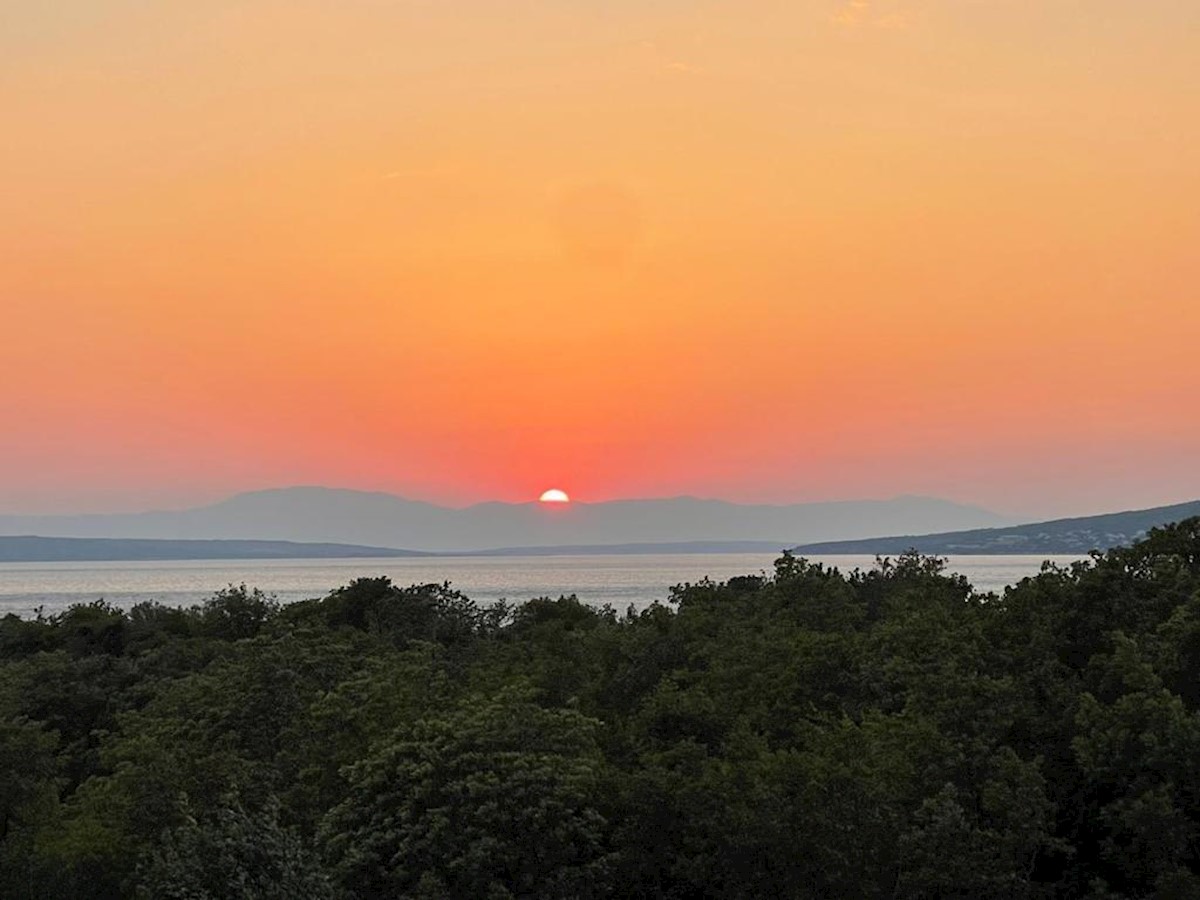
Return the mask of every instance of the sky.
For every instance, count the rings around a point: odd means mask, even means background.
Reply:
[[[452,505],[533,498],[552,485],[588,500],[687,494],[758,503],[931,494],[1025,516],[1081,514],[1200,498],[1200,4],[1190,0],[398,0],[65,0],[0,6],[0,512],[119,511],[210,502],[237,491],[301,483],[380,490]]]

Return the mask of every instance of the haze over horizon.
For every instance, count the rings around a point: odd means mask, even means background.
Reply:
[[[60,509],[25,510],[0,508],[0,515],[59,516],[96,515],[185,510],[217,505],[243,497],[300,491],[327,491],[333,493],[376,495],[453,510],[461,510],[494,504],[531,506],[539,504],[539,496],[511,499],[489,498],[443,502],[433,498],[403,494],[383,489],[351,487],[321,484],[286,484],[274,486],[261,487],[178,500],[168,505],[134,505],[107,508],[72,508],[68,505],[74,498],[63,496],[55,498]],[[682,500],[725,503],[736,505],[787,506],[826,503],[879,502],[908,500],[944,500],[951,503],[960,502],[926,495],[899,493],[886,496],[809,499],[747,501],[693,493],[680,493],[673,495],[594,498],[571,495],[568,502],[573,505],[594,505]],[[987,509],[983,505],[962,501],[963,505]]]
[[[742,505],[692,498],[586,503],[573,502],[487,503],[461,508],[444,507],[382,493],[298,487],[236,495],[219,503],[187,509],[90,516],[0,516],[0,535],[39,535],[43,537],[276,540],[380,546],[423,551],[474,551],[494,548],[641,544],[766,542],[776,549],[806,541],[857,538],[916,531],[925,533],[1013,524],[986,509],[929,498],[907,497],[893,500],[787,505]]]
[[[538,506],[538,496],[507,499],[485,498],[445,502],[438,499],[399,493],[384,489],[320,485],[288,484],[242,490],[191,495],[174,492],[155,492],[139,503],[135,494],[119,499],[59,495],[49,504],[38,508],[0,507],[0,517],[64,517],[184,511],[214,506],[246,496],[310,489],[349,493],[376,494],[451,510],[463,510],[493,504]],[[681,500],[713,501],[741,506],[789,506],[829,503],[884,502],[910,500],[932,500],[960,504],[991,513],[1013,523],[1086,516],[1184,503],[1198,498],[1189,496],[1171,497],[1124,505],[1085,504],[1077,508],[1064,508],[1052,503],[1030,511],[926,494],[903,493],[883,494],[878,496],[745,500],[694,493],[679,493],[674,495],[594,498],[571,496],[570,504],[580,505]]]
[[[190,507],[265,487],[307,483],[376,490],[447,505],[530,500],[552,486],[585,500],[692,495],[752,504],[931,495],[1031,520],[1156,506],[1200,498],[1200,370],[1194,353],[1200,329],[1200,5],[1188,0],[1005,3],[992,0],[722,0],[589,3],[218,0],[208,3],[8,3],[0,13],[0,102],[5,110],[1,212],[0,514],[109,512]]]

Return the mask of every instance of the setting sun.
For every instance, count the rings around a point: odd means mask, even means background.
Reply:
[[[568,503],[570,499],[566,492],[559,489],[548,489],[540,495],[539,501],[545,503]]]

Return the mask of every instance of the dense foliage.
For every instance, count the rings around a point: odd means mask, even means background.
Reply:
[[[360,579],[323,599],[281,606],[257,592],[237,586],[188,611],[145,603],[125,612],[99,601],[50,617],[0,620],[0,895],[9,898],[436,898],[749,897],[1200,898],[1200,518],[1066,569],[1049,567],[1000,596],[978,594],[934,559],[909,554],[848,575],[785,554],[771,574],[679,586],[667,601],[638,613],[589,608],[572,597],[482,608],[444,584],[399,588],[385,579]]]

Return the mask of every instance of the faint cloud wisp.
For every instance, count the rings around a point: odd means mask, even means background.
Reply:
[[[851,28],[901,29],[912,25],[913,14],[911,8],[896,0],[846,0],[829,17],[830,22],[838,27]]]

